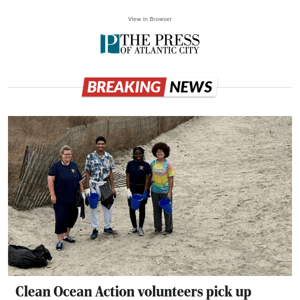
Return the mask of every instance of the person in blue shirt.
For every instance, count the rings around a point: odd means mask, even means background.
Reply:
[[[144,236],[143,228],[145,217],[145,206],[147,202],[148,191],[149,187],[149,177],[151,173],[151,169],[149,164],[144,161],[144,149],[141,147],[135,147],[133,150],[133,160],[128,163],[126,169],[126,180],[128,192],[128,197],[129,213],[131,221],[133,228],[127,233],[132,234],[138,233],[140,236]],[[142,195],[142,200],[139,207],[139,228],[137,225],[135,210],[131,208],[132,194],[138,194]]]
[[[52,165],[48,173],[48,185],[53,206],[55,213],[55,233],[57,234],[58,240],[56,247],[59,251],[63,249],[63,241],[71,243],[75,243],[75,240],[69,235],[78,217],[78,210],[76,206],[76,195],[79,187],[83,198],[85,199],[84,189],[80,172],[76,164],[71,161],[72,157],[72,149],[66,145],[61,148],[60,153],[62,159]]]

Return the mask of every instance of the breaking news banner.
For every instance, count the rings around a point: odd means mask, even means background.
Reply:
[[[245,300],[250,299],[252,293],[250,288],[230,288],[228,285],[220,286],[215,285],[210,288],[179,288],[175,287],[171,288],[163,288],[153,285],[148,288],[122,288],[117,285],[107,288],[100,286],[94,288],[96,289],[86,288],[65,288],[59,285],[52,289],[46,288],[48,289],[31,288],[25,284],[16,288],[15,292],[18,297],[92,297],[127,297],[133,298],[137,297],[141,298],[158,297],[168,297],[201,298],[209,300],[221,297],[224,298],[239,299],[243,299]]]
[[[94,78],[86,77],[83,84],[82,97],[216,97],[217,86],[218,82],[218,78],[182,78],[150,77],[127,77],[129,78],[121,77],[106,77]]]

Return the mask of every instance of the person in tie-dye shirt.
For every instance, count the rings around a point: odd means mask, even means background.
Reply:
[[[155,234],[161,233],[162,229],[162,208],[158,204],[160,200],[166,197],[170,199],[172,204],[172,196],[173,182],[175,173],[173,169],[173,164],[167,158],[170,153],[170,149],[168,145],[164,143],[158,143],[153,146],[152,151],[153,155],[157,158],[149,163],[152,170],[151,183],[151,195],[152,199],[153,207]],[[172,215],[164,212],[165,222],[165,230],[164,234],[171,234],[173,230]]]

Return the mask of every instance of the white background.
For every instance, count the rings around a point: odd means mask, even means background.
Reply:
[[[150,288],[153,284],[160,288],[213,288],[216,284],[220,288],[227,284],[231,288],[249,288],[253,291],[250,299],[298,299],[299,271],[299,189],[296,184],[299,180],[299,111],[297,103],[299,99],[299,50],[299,18],[297,14],[297,1],[235,1],[231,0],[187,1],[42,1],[7,1],[1,7],[1,132],[7,143],[7,116],[18,115],[198,115],[216,116],[243,115],[293,116],[293,276],[287,277],[80,277],[7,277],[7,209],[7,163],[1,178],[1,190],[3,194],[1,242],[2,250],[1,262],[2,288],[1,294],[8,299],[16,299],[15,290],[18,285],[27,285],[32,288],[52,288],[58,285],[68,288],[92,288],[95,292],[99,284],[106,289],[117,286],[124,288]],[[84,77],[215,77],[219,79],[216,98],[183,99],[161,98],[140,99],[116,98],[81,98]],[[100,55],[100,34],[123,34],[200,34],[200,47],[198,55]],[[130,22],[127,17],[172,17],[172,22]],[[7,156],[7,147],[2,144],[3,157]],[[102,105],[104,101],[110,105]]]

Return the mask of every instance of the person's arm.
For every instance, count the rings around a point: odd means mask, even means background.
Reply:
[[[80,190],[83,194],[84,192],[84,188],[82,180],[80,180],[79,183]]]
[[[89,188],[90,172],[86,170],[86,188]]]
[[[114,182],[114,178],[112,170],[110,172],[109,179],[111,188],[113,195],[115,195]]]
[[[174,178],[173,180],[174,177],[173,176],[168,178],[169,184],[169,191],[167,195],[167,196],[170,200],[172,195],[173,184]]]
[[[48,176],[48,187],[50,192],[51,200],[52,203],[55,204],[57,200],[55,193],[54,187],[55,177],[56,176]]]
[[[147,192],[147,197],[150,197],[150,190],[152,183],[152,173],[150,173],[148,177],[148,181]]]
[[[126,184],[128,190],[130,187],[130,175],[128,172],[126,175]]]
[[[150,187],[150,177],[148,173],[145,178],[145,189],[143,190],[147,191]]]
[[[89,185],[90,176],[90,172],[86,170],[86,189],[84,191],[85,195],[89,196],[91,193],[91,191]],[[86,196],[85,199],[87,199]],[[86,205],[88,205],[87,202]]]
[[[132,196],[132,194],[130,190],[130,173],[127,173],[126,175],[126,179],[127,193],[127,197],[129,200]]]
[[[150,189],[152,182],[152,176],[153,178],[152,174],[153,173],[149,174],[148,185],[148,189]]]
[[[149,180],[149,174],[146,174],[145,181],[144,191],[142,196],[143,200],[146,200],[148,196],[148,192]]]

